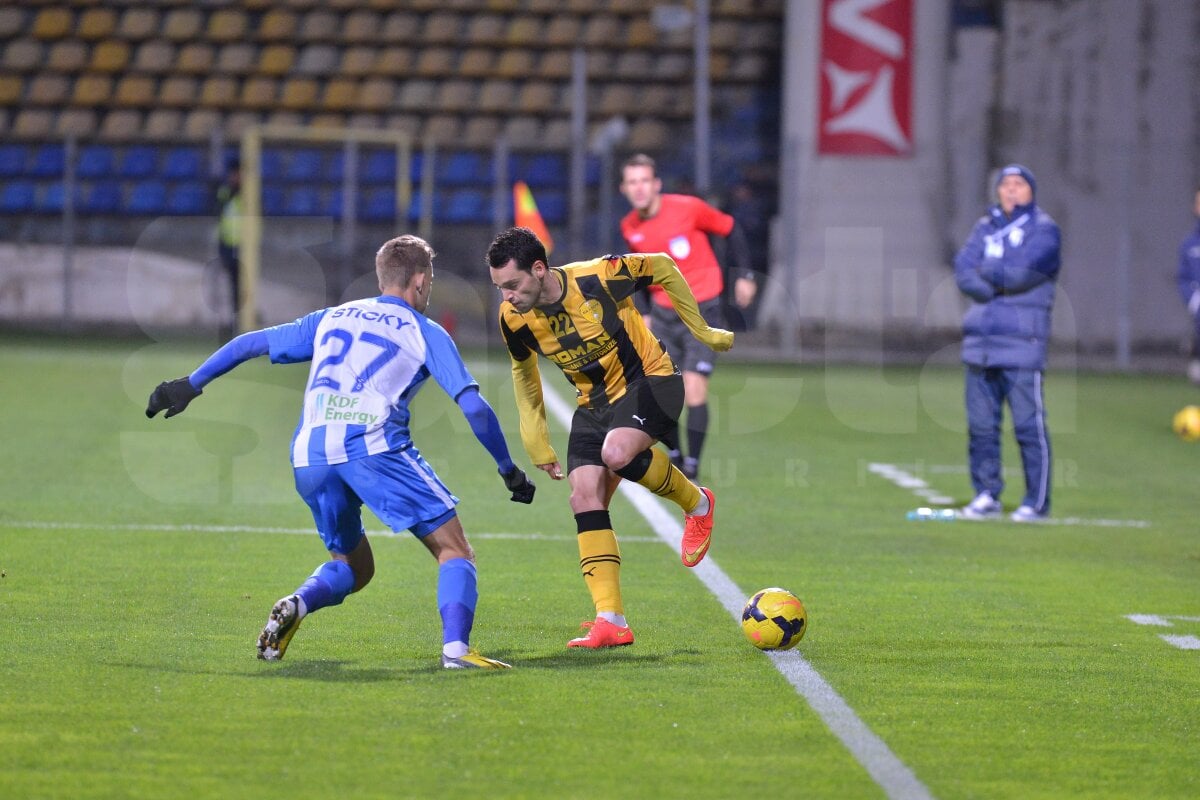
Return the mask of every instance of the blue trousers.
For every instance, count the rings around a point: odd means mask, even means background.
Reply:
[[[1021,454],[1026,490],[1022,503],[1041,513],[1048,513],[1050,507],[1052,466],[1050,440],[1043,397],[1043,371],[1034,369],[966,366],[965,401],[969,434],[968,451],[971,480],[976,493],[986,491],[998,499],[1004,487],[1001,460],[1001,430],[1003,406],[1007,401],[1012,415],[1015,436]]]

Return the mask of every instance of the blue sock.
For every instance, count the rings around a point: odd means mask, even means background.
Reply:
[[[353,589],[355,581],[353,571],[347,563],[335,560],[321,564],[296,592],[303,599],[307,614],[324,607],[340,604]]]
[[[458,642],[468,644],[478,597],[477,588],[476,567],[470,560],[459,558],[442,563],[439,568],[437,596],[438,607],[443,623],[443,643]]]

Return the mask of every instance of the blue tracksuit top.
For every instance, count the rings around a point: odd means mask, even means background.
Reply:
[[[955,275],[958,288],[973,301],[963,319],[962,361],[971,366],[1041,369],[1045,367],[1046,347],[1050,332],[1056,279],[1060,268],[1060,229],[1053,219],[1033,202],[1013,209],[1012,216],[1006,216],[997,204],[976,223],[968,240],[955,258]]]
[[[1189,305],[1195,292],[1200,291],[1200,221],[1195,230],[1180,244],[1177,278],[1178,289],[1184,305]]]

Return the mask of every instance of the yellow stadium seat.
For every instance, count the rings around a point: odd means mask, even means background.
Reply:
[[[408,49],[396,47],[384,47],[379,50],[377,59],[374,65],[373,72],[378,75],[393,77],[408,77],[412,71],[413,65],[413,53]]]
[[[275,106],[278,93],[278,82],[273,78],[254,76],[244,81],[241,92],[239,105],[248,109],[269,109]]]
[[[598,100],[594,105],[595,110],[604,116],[627,115],[637,110],[636,102],[637,94],[633,86],[623,83],[611,83],[603,86]]]
[[[529,47],[541,44],[552,44],[543,37],[541,20],[537,17],[524,15],[517,15],[511,19],[505,34],[505,41],[511,46],[518,46]]]
[[[733,80],[750,82],[762,79],[767,74],[767,63],[765,57],[757,53],[737,53],[730,70],[730,76]]]
[[[144,135],[152,139],[161,140],[174,140],[180,137],[182,129],[183,112],[175,109],[159,109],[155,108],[148,112],[144,122]]]
[[[213,12],[209,19],[207,29],[207,38],[214,42],[227,42],[240,41],[245,37],[248,26],[246,15],[239,9],[222,9]]]
[[[626,36],[625,43],[628,48],[653,48],[660,40],[660,35],[647,17],[637,17],[630,20],[626,28]]]
[[[478,106],[481,110],[495,112],[508,111],[514,106],[516,97],[516,88],[513,82],[504,80],[489,80],[484,82],[480,92]]]
[[[73,106],[89,107],[107,104],[111,99],[113,80],[109,75],[89,74],[84,74],[77,79],[75,84],[71,102]]]
[[[322,96],[321,105],[327,109],[340,111],[349,109],[353,107],[357,96],[358,86],[356,81],[343,78],[332,78],[326,83]]]
[[[163,24],[163,36],[171,41],[180,42],[188,42],[196,40],[201,32],[202,16],[199,10],[191,8],[172,8],[167,14]]]
[[[287,9],[273,8],[262,16],[258,33],[258,38],[265,41],[294,40],[298,25],[296,15]]]
[[[525,82],[520,89],[516,103],[516,108],[523,114],[542,114],[560,110],[556,106],[558,92],[556,86],[552,83],[541,81],[531,80]]]
[[[396,98],[396,86],[394,81],[388,78],[376,77],[365,80],[360,87],[356,103],[359,108],[370,111],[386,111],[392,107]]]
[[[51,70],[58,72],[78,72],[86,65],[88,57],[88,48],[83,42],[76,40],[65,40],[56,42],[50,47],[46,65]]]
[[[318,86],[315,80],[308,78],[289,78],[284,84],[280,101],[280,105],[285,109],[296,110],[310,109],[316,105],[318,94]]]
[[[179,51],[176,64],[176,71],[188,74],[208,74],[212,69],[214,60],[213,47],[206,43],[195,42],[184,45]]]
[[[145,8],[127,8],[121,17],[118,29],[119,38],[129,41],[141,41],[155,35],[158,31],[160,22],[158,10]]]
[[[21,77],[14,75],[0,75],[0,103],[8,105],[14,105],[21,101],[24,90],[24,83]]]
[[[155,80],[146,76],[136,75],[122,75],[118,81],[115,89],[113,101],[116,106],[123,107],[144,107],[152,104],[155,96]]]
[[[739,44],[738,40],[739,24],[733,20],[719,19],[712,22],[709,31],[709,37],[710,47],[723,50],[736,48]]]
[[[264,47],[260,53],[258,64],[258,72],[265,75],[282,76],[290,72],[295,60],[295,50],[291,45],[279,44],[272,44]]]
[[[345,116],[339,113],[326,112],[313,115],[308,124],[312,127],[318,129],[342,129],[346,127]]]
[[[36,70],[42,62],[44,49],[42,43],[29,39],[18,39],[10,42],[3,49],[3,67],[6,72],[22,73]]]
[[[653,118],[641,118],[633,123],[627,143],[629,148],[636,151],[653,150],[658,150],[668,146],[670,139],[669,127],[661,121]]]
[[[606,14],[601,14],[589,18],[583,34],[583,42],[588,45],[598,47],[615,45],[623,40],[621,22],[618,17]]]
[[[116,28],[116,13],[112,8],[94,7],[83,11],[79,18],[77,26],[77,34],[81,39],[92,41],[108,38],[113,35]]]
[[[43,8],[38,11],[34,19],[32,30],[33,35],[39,40],[52,40],[62,38],[70,34],[73,24],[73,16],[71,10],[64,8]]]
[[[42,73],[34,76],[30,79],[27,91],[27,102],[33,105],[48,106],[57,106],[67,99],[70,91],[70,80],[66,75]]]
[[[572,59],[571,52],[566,50],[549,50],[542,54],[537,67],[537,75],[542,78],[557,79],[569,77],[572,71]]]
[[[458,74],[469,77],[485,77],[493,73],[493,53],[489,48],[473,47],[462,54],[457,69]]]
[[[552,18],[545,32],[544,41],[546,45],[561,47],[571,47],[580,43],[582,25],[578,17],[571,15],[560,15]]]
[[[335,14],[323,9],[309,11],[302,20],[298,38],[302,41],[326,41],[335,39],[339,29],[339,19]]]
[[[247,74],[254,69],[257,52],[255,46],[244,42],[236,42],[223,45],[217,54],[215,68],[217,72],[235,75]]]
[[[494,70],[499,77],[510,78],[524,78],[533,72],[534,55],[532,51],[524,49],[507,49],[502,52]]]
[[[376,52],[373,48],[362,46],[351,46],[344,51],[338,70],[342,75],[357,77],[365,76],[373,71],[377,56]],[[304,64],[302,56],[301,63]]]
[[[207,107],[227,107],[236,104],[238,86],[237,81],[232,78],[221,76],[210,76],[205,78],[201,88],[200,103]]]
[[[189,76],[174,75],[163,80],[159,88],[158,101],[161,105],[181,107],[189,107],[197,101],[197,80]]]
[[[174,62],[175,58],[175,46],[169,42],[161,40],[150,40],[139,45],[134,58],[134,68],[140,71],[154,74],[167,72]]]
[[[373,11],[359,9],[351,12],[345,17],[342,28],[341,39],[344,43],[350,44],[369,43],[374,41],[378,35],[383,23],[381,16]]]
[[[142,115],[139,111],[128,109],[116,109],[106,113],[100,127],[99,134],[100,138],[106,141],[128,141],[141,137]]]
[[[84,139],[93,137],[97,130],[97,113],[90,109],[66,108],[59,113],[54,124],[54,132],[59,137],[73,136]]]
[[[126,42],[115,40],[106,40],[95,45],[92,51],[90,69],[99,72],[115,73],[124,70],[129,62],[130,52],[129,46]]]
[[[12,127],[13,134],[20,138],[46,138],[52,131],[54,116],[54,112],[47,109],[31,109],[25,108],[18,111]]]
[[[417,75],[432,77],[450,74],[453,70],[454,58],[454,52],[451,48],[435,47],[429,47],[421,50],[418,56],[415,71]]]

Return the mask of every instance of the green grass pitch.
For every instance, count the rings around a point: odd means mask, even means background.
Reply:
[[[460,514],[479,556],[481,599],[474,638],[484,653],[515,664],[502,674],[442,671],[433,561],[409,536],[374,536],[377,576],[365,591],[306,620],[282,663],[257,662],[253,643],[273,601],[296,587],[325,556],[292,483],[286,455],[307,367],[248,363],[216,382],[180,418],[146,420],[144,402],[156,382],[189,372],[209,352],[206,344],[42,338],[8,333],[0,338],[0,798],[324,797],[749,797],[876,798],[886,792],[764,655],[749,646],[731,617],[625,499],[614,500],[614,522],[623,541],[625,601],[637,643],[611,652],[581,652],[563,647],[593,611],[579,573],[566,485],[541,478],[533,507],[510,504],[493,466],[452,404],[431,384],[416,403],[416,443],[461,499]],[[1200,650],[1187,648],[1200,640],[1200,444],[1183,444],[1168,429],[1173,412],[1198,398],[1182,378],[1049,373],[1046,386],[1055,461],[1054,525],[906,521],[921,484],[885,479],[871,465],[888,464],[959,503],[969,500],[959,370],[746,365],[727,357],[715,374],[705,479],[718,495],[718,524],[710,557],[745,593],[776,584],[793,589],[807,604],[811,628],[796,651],[936,798],[1192,798],[1200,795]],[[477,352],[467,359],[520,450],[505,359]],[[1007,508],[1017,505],[1023,483],[1011,433],[1006,433]]]

